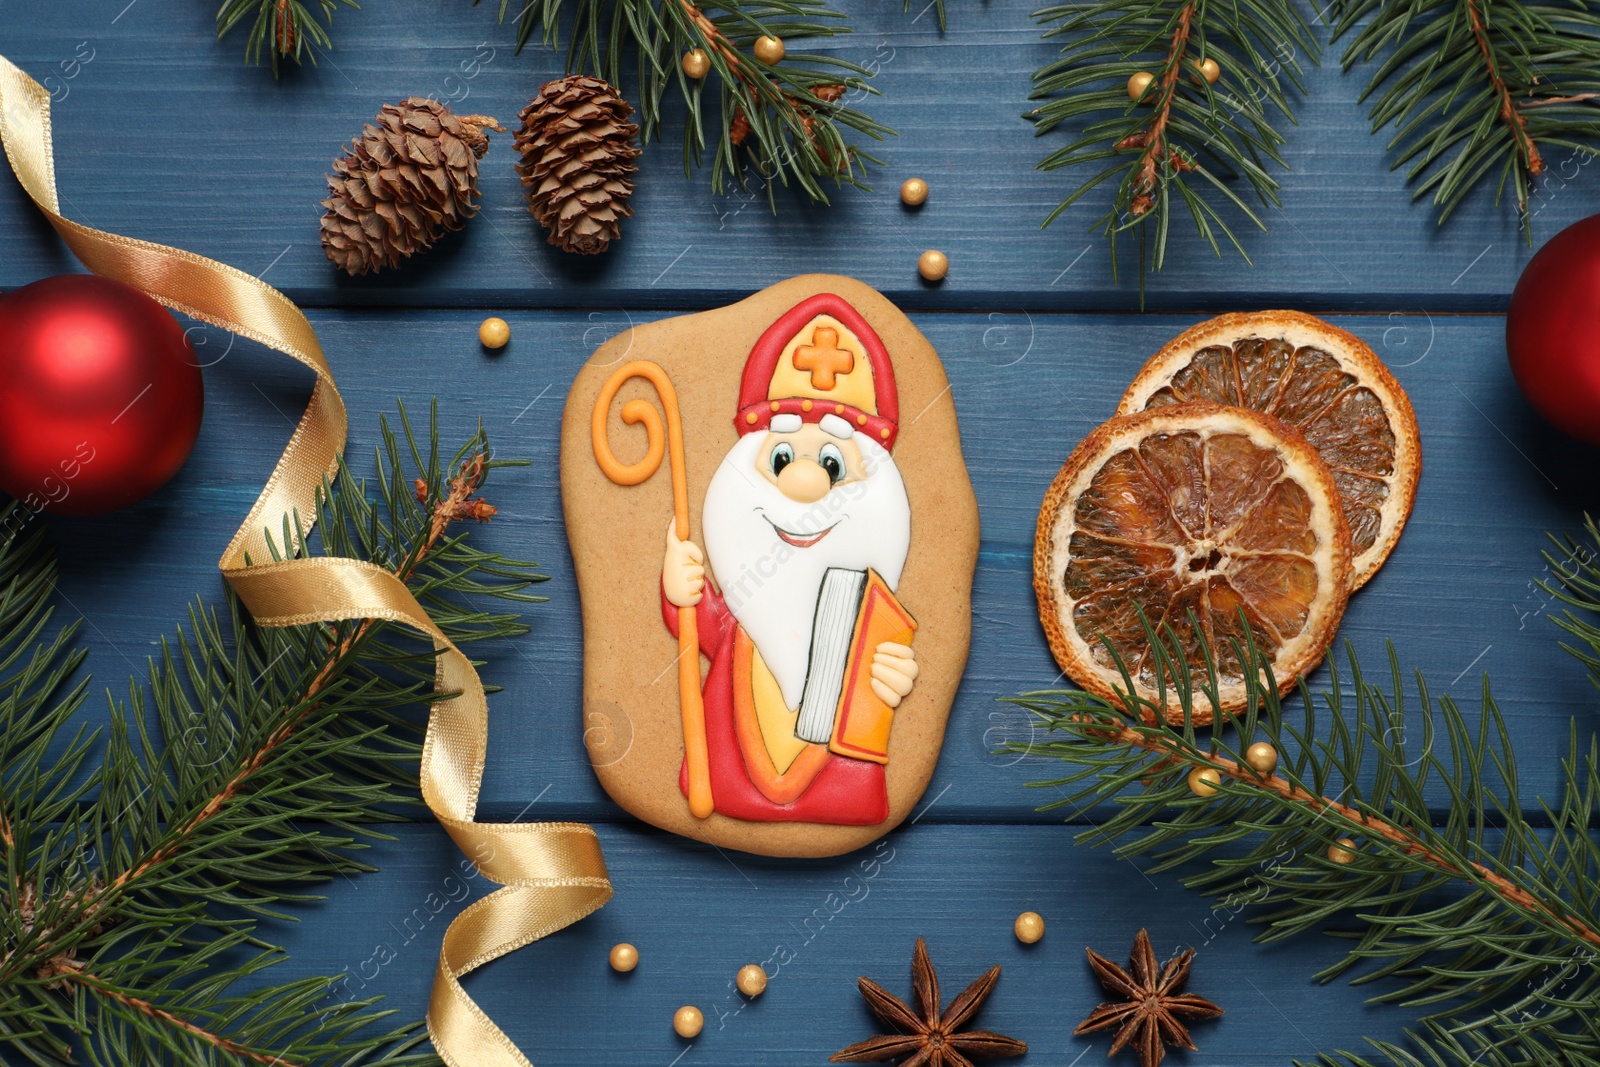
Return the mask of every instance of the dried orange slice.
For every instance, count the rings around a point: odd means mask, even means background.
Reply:
[[[1397,543],[1414,501],[1421,460],[1417,422],[1407,394],[1368,345],[1355,336],[1314,316],[1290,310],[1225,314],[1192,327],[1166,345],[1145,364],[1119,404],[1118,415],[1194,399],[1241,406],[1272,415],[1298,430],[1323,456],[1338,488],[1354,551],[1351,589],[1360,588],[1379,568]]]
[[[1323,658],[1345,607],[1349,589],[1350,543],[1332,473],[1313,447],[1283,422],[1245,409],[1200,402],[1164,406],[1112,419],[1085,438],[1061,469],[1045,497],[1035,540],[1034,582],[1045,632],[1061,669],[1085,690],[1113,699],[1125,685],[1108,642],[1129,670],[1139,696],[1156,701],[1158,669],[1141,619],[1172,635],[1195,680],[1194,722],[1211,722],[1214,709],[1198,689],[1208,678],[1202,635],[1215,657],[1223,713],[1245,706],[1245,671],[1229,640],[1243,638],[1240,611],[1284,692]],[[1181,722],[1182,709],[1169,681],[1166,692],[1166,717]]]

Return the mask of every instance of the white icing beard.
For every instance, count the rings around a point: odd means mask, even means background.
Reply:
[[[758,472],[754,464],[768,435],[755,431],[742,437],[728,452],[708,486],[702,520],[703,536],[713,575],[735,619],[746,630],[777,681],[789,709],[799,708],[807,672],[813,618],[824,572],[830,567],[875,570],[892,590],[897,588],[910,543],[910,506],[902,479],[890,453],[864,435],[856,434],[867,478],[834,486],[821,500],[808,504],[792,500]],[[831,527],[827,535],[809,547],[799,548],[779,538],[774,525],[803,540]]]

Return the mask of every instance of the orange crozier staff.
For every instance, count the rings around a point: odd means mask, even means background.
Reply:
[[[669,454],[676,530],[679,540],[689,540],[690,534],[687,485],[680,417],[675,388],[662,368],[654,362],[639,360],[622,365],[606,381],[599,392],[591,419],[592,445],[599,467],[610,480],[624,486],[639,485],[659,470],[663,456]],[[689,784],[688,799],[691,813],[701,819],[711,816],[713,808],[700,671],[696,610],[695,606],[679,607],[678,656],[680,706]],[[620,410],[623,422],[643,426],[648,440],[646,455],[636,463],[624,465],[610,448],[607,431],[610,407],[623,383],[635,377],[649,381],[658,392],[666,417],[665,435],[661,416],[653,405],[642,399],[629,400]]]

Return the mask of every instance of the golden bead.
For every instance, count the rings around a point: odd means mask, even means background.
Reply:
[[[1338,839],[1328,850],[1328,859],[1335,864],[1346,865],[1352,862],[1356,857],[1356,845],[1353,839],[1347,837]]]
[[[681,65],[684,74],[690,78],[696,80],[703,79],[709,72],[711,68],[711,62],[709,56],[703,49],[695,48],[686,52],[682,58]]]
[[[1222,780],[1220,772],[1215,767],[1197,767],[1188,774],[1187,784],[1191,792],[1200,797],[1208,797],[1215,794]]]
[[[510,341],[510,327],[504,319],[497,317],[491,317],[484,320],[480,325],[478,333],[480,342],[486,349],[497,350],[504,347]]]
[[[673,1021],[673,1028],[680,1037],[690,1039],[697,1037],[702,1031],[704,1024],[704,1018],[702,1012],[694,1006],[686,1005],[676,1011]]]
[[[900,198],[905,205],[914,207],[922,205],[927,200],[929,189],[927,182],[920,178],[910,178],[903,183],[900,189]]]
[[[944,253],[936,250],[927,250],[918,258],[918,271],[922,278],[935,283],[945,278],[949,266],[948,259]]]
[[[786,53],[786,46],[780,38],[768,35],[764,35],[755,41],[753,49],[755,57],[761,62],[768,65],[776,65],[784,60]]]
[[[1277,751],[1273,745],[1267,742],[1256,742],[1249,746],[1245,755],[1246,763],[1253,769],[1263,775],[1270,775],[1275,769],[1278,764],[1279,756]]]
[[[736,978],[736,986],[741,993],[748,997],[758,997],[767,989],[768,977],[763,968],[758,965],[751,964],[743,967],[738,971]]]
[[[1207,83],[1216,85],[1221,75],[1220,65],[1215,59],[1207,58],[1197,64],[1199,71]]]
[[[1033,944],[1041,940],[1045,932],[1045,922],[1042,916],[1035,912],[1029,911],[1020,914],[1016,919],[1014,925],[1014,933],[1018,940],[1026,944]]]
[[[639,953],[635,946],[629,943],[619,943],[612,948],[609,954],[609,964],[615,971],[624,973],[633,971],[639,962]]]
[[[1154,75],[1149,72],[1141,71],[1131,76],[1127,83],[1127,92],[1131,100],[1137,101],[1142,97],[1154,81]]]

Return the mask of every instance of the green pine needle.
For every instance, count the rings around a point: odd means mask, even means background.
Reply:
[[[270,969],[286,957],[270,938],[277,922],[331,879],[373,870],[359,855],[399,808],[418,803],[416,773],[422,727],[433,692],[435,652],[408,630],[370,621],[260,630],[231,595],[220,611],[199,604],[112,710],[109,729],[86,732],[75,724],[88,688],[76,628],[51,626],[55,567],[38,530],[13,503],[0,515],[0,1060],[36,1064],[334,1064],[399,1067],[437,1063],[418,1024],[398,1026],[372,1001],[348,1002],[335,975],[278,982]],[[459,524],[433,529],[441,500],[459,501],[506,461],[491,460],[481,428],[451,459],[440,453],[436,417],[420,437],[401,409],[398,433],[384,421],[373,482],[358,479],[343,463],[318,502],[318,541],[309,545],[288,528],[275,556],[333,555],[363,559],[401,575],[437,624],[458,644],[527,633],[519,609],[539,599],[528,588],[546,577],[532,565],[474,548]],[[505,610],[486,610],[483,598],[506,602]]]
[[[264,55],[268,58],[275,78],[280,74],[279,60],[292,58],[297,65],[308,59],[315,66],[317,50],[331,49],[332,43],[328,30],[303,0],[222,0],[216,16],[217,36],[219,40],[240,26],[248,24],[245,57],[248,63],[259,64]],[[358,0],[315,0],[324,20],[330,26],[338,5],[359,8]]]
[[[1563,642],[1562,648],[1585,665],[1594,684],[1600,689],[1600,630],[1591,619],[1600,610],[1600,525],[1586,516],[1585,539],[1550,537],[1556,550],[1544,552],[1544,557],[1557,579],[1556,583],[1540,582],[1541,587],[1571,607],[1579,609],[1581,615],[1569,610],[1552,620],[1577,643]]]
[[[1169,626],[1158,636],[1147,629],[1161,683],[1182,697],[1186,721],[1176,727],[1159,719],[1160,702],[1138,699],[1128,678],[1114,702],[1074,690],[1028,693],[1012,701],[1036,715],[1042,738],[1010,750],[1062,760],[1071,770],[1038,786],[1066,791],[1047,808],[1111,806],[1116,813],[1079,837],[1083,844],[1113,843],[1119,856],[1152,856],[1149,873],[1179,869],[1183,884],[1212,898],[1224,918],[1245,912],[1267,942],[1322,929],[1349,942],[1345,957],[1313,978],[1375,985],[1374,1000],[1410,1005],[1421,1016],[1403,1044],[1370,1041],[1366,1051],[1321,1055],[1316,1067],[1517,1067],[1600,1062],[1600,840],[1590,828],[1600,816],[1600,744],[1573,728],[1559,796],[1535,798],[1529,816],[1507,727],[1485,678],[1479,713],[1469,716],[1451,697],[1433,695],[1419,673],[1408,684],[1391,647],[1383,677],[1370,677],[1348,646],[1345,672],[1330,662],[1327,690],[1315,697],[1302,682],[1292,698],[1279,699],[1268,656],[1250,640],[1230,642],[1247,677],[1248,705],[1232,720],[1197,729],[1191,716],[1196,692],[1215,695],[1218,683],[1209,647],[1184,657]],[[1590,543],[1562,542],[1551,560],[1570,611],[1559,623],[1580,643],[1572,648],[1600,681],[1600,631],[1591,618],[1600,606],[1600,528],[1589,524]],[[1249,769],[1244,752],[1256,740],[1273,744],[1281,761],[1270,777]],[[1191,770],[1215,767],[1223,778],[1215,796],[1200,798],[1187,785]],[[1353,861],[1337,863],[1329,848],[1347,837],[1355,842]]]
[[[1430,197],[1441,225],[1474,189],[1489,181],[1495,182],[1497,204],[1509,184],[1531,246],[1532,234],[1529,204],[1541,172],[1587,161],[1600,145],[1600,6],[1589,0],[1344,0],[1336,6],[1335,38],[1353,34],[1342,60],[1346,71],[1358,64],[1377,64],[1361,99],[1369,100],[1373,133],[1390,127],[1394,169],[1404,168],[1414,199]]]
[[[774,207],[776,188],[793,184],[815,202],[828,202],[825,184],[866,187],[867,164],[882,164],[848,136],[850,130],[878,141],[895,133],[852,106],[851,101],[876,92],[865,67],[828,55],[791,52],[771,67],[755,59],[751,48],[758,37],[769,34],[785,41],[846,33],[845,16],[820,0],[772,0],[694,4],[681,0],[528,0],[517,15],[518,48],[536,36],[552,46],[565,31],[567,71],[589,74],[636,95],[642,138],[646,144],[661,137],[663,105],[670,88],[685,105],[684,164],[688,174],[710,153],[713,191],[762,186]],[[689,79],[679,64],[685,52],[698,48],[707,53],[712,69],[704,79]],[[511,11],[511,0],[500,0],[501,20]]]
[[[1245,199],[1250,195],[1263,206],[1278,207],[1278,183],[1269,169],[1287,167],[1279,151],[1285,140],[1273,125],[1277,117],[1293,122],[1287,93],[1303,90],[1301,57],[1316,61],[1319,49],[1297,8],[1285,0],[1078,0],[1045,8],[1035,16],[1051,27],[1044,36],[1064,38],[1061,57],[1035,72],[1032,99],[1045,101],[1027,114],[1039,136],[1064,127],[1071,139],[1041,160],[1039,170],[1071,168],[1082,175],[1078,185],[1044,220],[1045,227],[1104,183],[1111,183],[1110,205],[1090,229],[1109,238],[1115,274],[1118,238],[1132,231],[1138,236],[1141,284],[1147,263],[1159,271],[1164,265],[1173,213],[1186,213],[1217,256],[1225,242],[1249,259],[1234,229],[1239,218],[1264,231],[1263,219]],[[1143,71],[1155,79],[1136,104],[1128,96],[1129,79]],[[1222,76],[1214,86],[1199,76],[1198,65],[1207,58],[1219,62]]]

